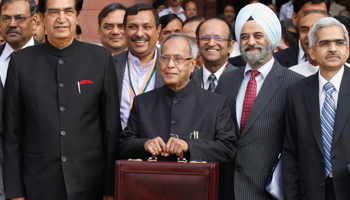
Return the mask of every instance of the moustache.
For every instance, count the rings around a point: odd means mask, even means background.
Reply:
[[[131,41],[134,42],[137,40],[143,40],[150,41],[150,37],[133,37],[132,36]]]
[[[22,31],[14,28],[10,28],[6,30],[5,32],[6,36],[9,32],[14,32],[19,34],[22,35]]]
[[[338,56],[336,57],[341,58],[340,54],[336,53],[330,53],[326,54],[325,58],[327,58],[331,56]]]
[[[257,48],[262,49],[265,47],[263,45],[257,44],[252,46],[251,45],[247,45],[242,48],[243,52],[244,51],[251,48]]]
[[[70,25],[68,24],[62,24],[56,23],[52,26],[55,28],[60,27],[68,27],[69,29]]]

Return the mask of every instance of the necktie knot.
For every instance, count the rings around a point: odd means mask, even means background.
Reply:
[[[208,76],[208,81],[212,81],[216,80],[216,76],[214,74],[210,74],[209,78]]]
[[[259,74],[259,71],[255,70],[251,70],[250,73],[251,71],[251,78],[255,78],[255,76]]]
[[[332,83],[331,82],[327,82],[324,87],[326,91],[327,94],[331,95],[335,88],[334,87]]]

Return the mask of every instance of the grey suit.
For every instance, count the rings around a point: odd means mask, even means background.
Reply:
[[[299,80],[304,77],[283,67],[276,61],[275,61],[271,70],[267,76],[257,96],[249,115],[242,133],[239,132],[236,114],[236,100],[244,75],[245,68],[240,68],[236,70],[225,73],[220,79],[216,92],[228,97],[233,121],[236,125],[236,134],[239,136],[237,153],[234,161],[221,166],[226,169],[225,174],[231,178],[225,185],[221,185],[219,192],[221,199],[234,199],[238,200],[255,199],[275,199],[267,193],[264,188],[272,168],[282,148],[285,131],[285,105],[287,88],[291,84]]]
[[[128,50],[121,53],[113,55],[114,64],[116,68],[117,77],[118,85],[119,97],[121,103],[122,89],[123,85],[123,81],[125,70],[126,62],[129,51],[130,50]],[[160,63],[158,58],[159,56],[159,51],[157,51],[158,53],[156,64],[155,81],[155,89],[164,85],[164,83],[160,75],[159,70]]]
[[[203,67],[199,69],[194,71],[194,72],[192,76],[196,78],[195,82],[198,86],[202,87],[203,71]],[[225,71],[226,72],[230,71],[234,69],[238,69],[239,68],[234,66],[231,64],[229,62]]]

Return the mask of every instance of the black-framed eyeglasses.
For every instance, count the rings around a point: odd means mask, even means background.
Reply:
[[[181,56],[173,56],[173,58],[172,59],[175,64],[179,65],[184,63],[186,59],[187,60],[191,60],[193,58],[184,58]],[[171,58],[171,56],[165,55],[161,55],[159,59],[159,61],[163,64],[168,64]]]
[[[341,39],[339,40],[330,40],[320,41],[319,44],[316,45],[323,48],[329,48],[332,44],[333,43],[334,43],[336,47],[342,47],[346,45],[348,43]]]
[[[13,17],[16,22],[17,23],[21,23],[23,22],[28,18],[32,16],[23,17],[25,16],[3,16],[5,17],[1,17],[1,21],[2,23],[7,24],[11,22],[11,21]]]
[[[204,43],[208,43],[211,39],[212,38],[214,39],[215,43],[220,44],[227,40],[229,40],[223,37],[224,36],[217,35],[213,36],[207,35],[201,35],[203,36],[199,37],[200,41]]]

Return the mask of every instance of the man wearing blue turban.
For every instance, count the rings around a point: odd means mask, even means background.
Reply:
[[[277,17],[271,9],[264,5],[259,3],[246,5],[238,14],[236,20],[235,29],[236,39],[239,44],[242,57],[247,62],[246,66],[223,74],[219,81],[216,92],[228,97],[230,103],[232,118],[236,125],[236,133],[238,136],[238,147],[236,156],[234,161],[221,166],[227,175],[232,177],[229,182],[219,186],[220,199],[233,199],[237,200],[258,199],[274,199],[269,193],[265,191],[265,186],[275,162],[281,152],[285,133],[285,109],[286,93],[288,86],[301,79],[303,77],[281,66],[272,56],[273,50],[278,44],[281,38],[281,26]]]

